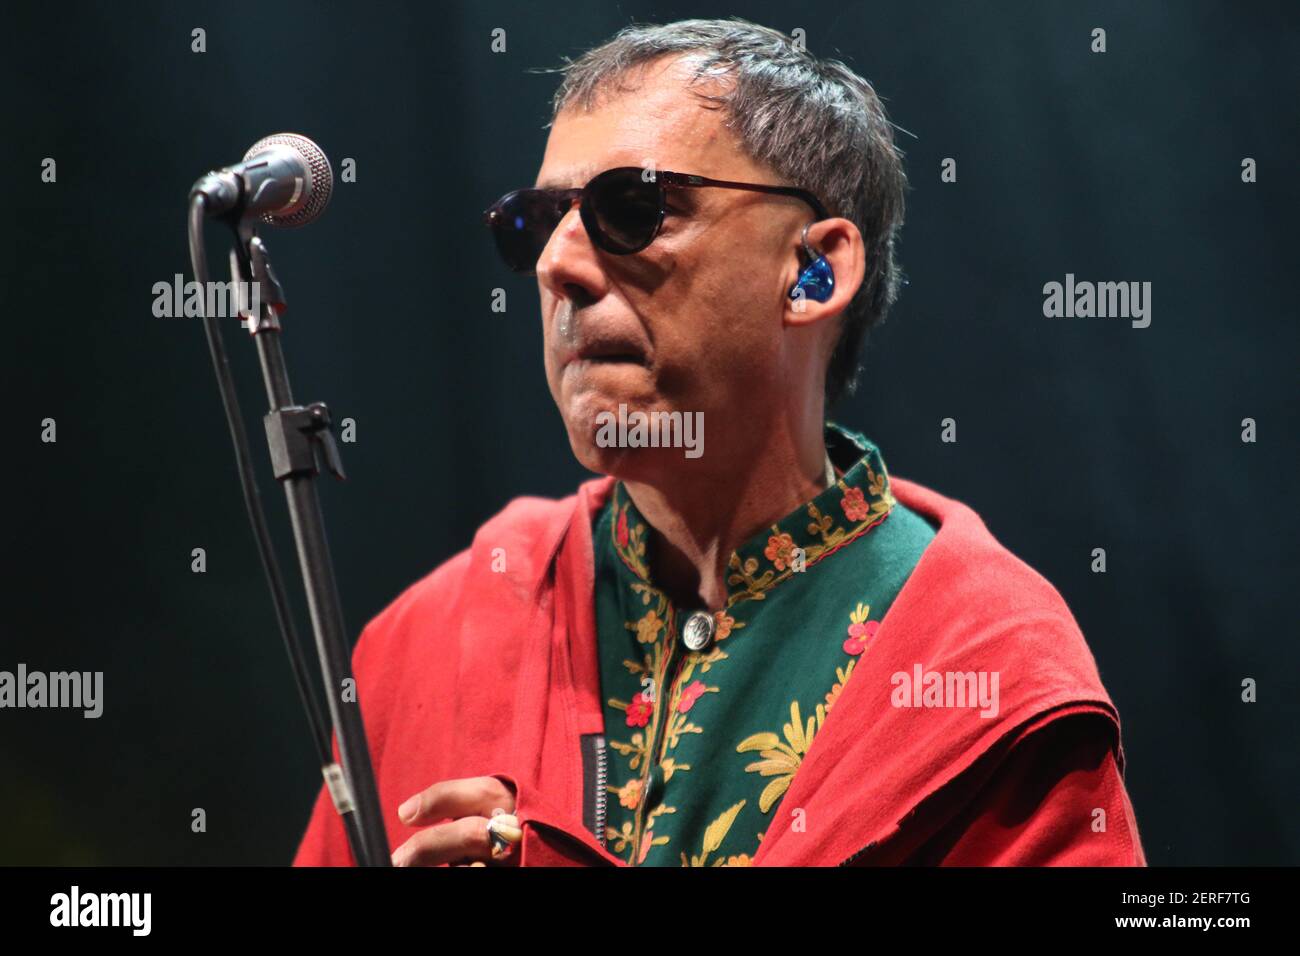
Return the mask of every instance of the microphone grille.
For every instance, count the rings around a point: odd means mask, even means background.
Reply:
[[[262,217],[262,221],[270,225],[293,228],[305,225],[317,219],[328,204],[333,191],[333,175],[329,161],[322,149],[311,139],[296,133],[277,133],[263,138],[249,148],[244,157],[244,162],[270,147],[283,146],[291,148],[303,158],[308,170],[308,181],[305,185],[303,195],[293,209],[286,213],[268,213]]]

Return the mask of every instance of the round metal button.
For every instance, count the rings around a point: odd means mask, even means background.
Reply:
[[[708,647],[712,640],[716,629],[716,622],[714,617],[710,612],[700,610],[693,613],[688,617],[682,630],[681,637],[683,643],[686,648],[692,651],[698,652]]]

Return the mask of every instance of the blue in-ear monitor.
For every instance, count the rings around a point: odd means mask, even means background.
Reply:
[[[788,296],[793,300],[804,298],[819,302],[826,302],[834,291],[834,277],[832,268],[825,257],[816,255],[807,241],[807,233],[811,223],[804,227],[802,240],[805,251],[811,262],[801,273],[797,281],[790,291]]]
[[[791,300],[800,298],[799,290],[803,290],[802,297],[818,302],[825,302],[831,297],[834,287],[834,274],[825,257],[819,257],[801,272],[798,280],[789,293]]]

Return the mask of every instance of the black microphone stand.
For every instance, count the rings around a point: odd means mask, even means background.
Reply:
[[[260,293],[259,315],[252,312],[247,301],[241,311],[255,340],[270,408],[264,421],[274,474],[284,487],[327,700],[343,766],[326,766],[325,780],[340,815],[356,814],[356,831],[353,852],[360,865],[387,866],[391,863],[356,687],[351,668],[346,630],[315,480],[319,473],[318,450],[331,474],[340,479],[345,478],[327,407],[319,401],[302,407],[294,403],[281,346],[279,318],[286,306],[283,290],[273,272],[265,246],[249,217],[230,217],[236,243],[231,253],[232,278],[241,294],[255,281]]]
[[[343,767],[334,761],[328,732],[311,688],[304,654],[296,632],[253,473],[249,446],[217,316],[202,310],[203,324],[234,449],[241,486],[279,624],[329,794],[341,818],[354,859],[361,865],[388,866],[391,862],[349,657],[343,619],[314,479],[318,472],[316,453],[318,446],[330,471],[338,478],[345,478],[324,403],[294,406],[279,340],[280,320],[286,301],[251,218],[243,214],[241,202],[220,217],[236,234],[231,256],[232,278],[239,297],[238,313],[256,339],[271,410],[264,419],[275,475],[285,486],[325,689]],[[241,197],[222,192],[244,192],[241,182],[203,181],[191,192],[188,219],[190,257],[196,280],[204,290],[210,285],[202,227],[207,216],[207,189],[215,190],[221,204]],[[256,281],[259,303],[255,313],[247,292]]]

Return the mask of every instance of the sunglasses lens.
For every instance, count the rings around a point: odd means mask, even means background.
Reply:
[[[581,206],[582,217],[594,241],[607,252],[620,255],[638,251],[649,245],[656,235],[662,219],[659,188],[655,182],[644,182],[639,168],[609,170],[593,179],[586,189]]]
[[[553,199],[540,190],[520,190],[505,197],[493,207],[490,225],[499,252],[509,268],[520,273],[533,272],[543,249],[562,218]]]

